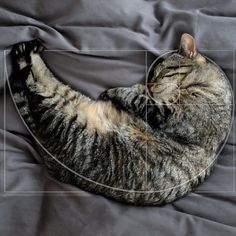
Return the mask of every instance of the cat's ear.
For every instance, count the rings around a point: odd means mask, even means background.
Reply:
[[[182,34],[180,42],[179,53],[190,58],[194,58],[196,56],[197,52],[195,39],[190,35],[186,33],[185,33],[183,34]]]

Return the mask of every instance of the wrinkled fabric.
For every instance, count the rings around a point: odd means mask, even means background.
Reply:
[[[123,0],[78,0],[56,1],[37,0],[15,1],[1,0],[0,5],[0,109],[1,113],[0,120],[0,190],[0,235],[41,235],[45,236],[72,235],[153,235],[236,235],[236,190],[234,124],[225,146],[219,156],[219,160],[213,173],[196,191],[181,199],[162,207],[139,207],[122,204],[59,182],[49,177],[35,148],[32,137],[17,112],[6,84],[7,79],[6,68],[9,76],[11,69],[9,61],[9,50],[13,44],[39,38],[48,51],[43,52],[43,58],[57,77],[74,88],[94,98],[107,88],[132,85],[139,82],[144,82],[147,70],[155,58],[170,50],[177,49],[181,34],[187,32],[195,37],[199,50],[219,65],[227,75],[234,89],[236,34],[236,0],[222,0],[208,1],[180,0],[153,1],[135,0],[131,1]]]

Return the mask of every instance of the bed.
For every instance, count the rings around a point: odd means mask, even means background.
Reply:
[[[194,35],[200,51],[220,65],[228,77],[234,92],[236,35],[236,0],[221,0],[209,1],[179,0],[153,1],[135,0],[131,1],[123,0],[84,0],[52,1],[40,0],[12,1],[0,0],[0,69],[1,74],[0,87],[0,141],[1,145],[0,166],[0,235],[22,235],[26,236],[39,235],[47,236],[92,235],[164,235],[236,235],[236,203],[235,138],[235,119],[233,119],[232,128],[214,171],[204,184],[186,197],[161,207],[140,207],[122,204],[59,182],[51,178],[43,167],[41,158],[35,149],[32,137],[22,121],[15,108],[7,86],[7,81],[11,72],[9,54],[12,44],[39,38],[48,51],[43,52],[44,59],[56,76],[73,87],[94,98],[107,88],[122,86],[129,86],[138,82],[144,82],[148,67],[157,57],[170,50],[177,49],[180,36],[184,31]]]

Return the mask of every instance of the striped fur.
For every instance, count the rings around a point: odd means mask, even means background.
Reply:
[[[160,205],[174,200],[185,195],[201,183],[208,176],[213,165],[220,145],[225,139],[230,127],[232,99],[231,89],[227,80],[218,67],[204,59],[194,48],[190,36],[185,35],[181,41],[180,52],[173,54],[155,68],[154,76],[146,86],[140,84],[127,88],[118,88],[110,89],[101,94],[98,100],[94,101],[56,79],[43,61],[39,53],[42,49],[38,41],[23,43],[14,46],[12,52],[13,63],[16,67],[14,73],[14,78],[11,84],[14,98],[22,116],[35,136],[45,149],[39,146],[39,150],[49,171],[54,177],[63,182],[75,185],[85,190],[90,191],[128,203],[143,205]]]

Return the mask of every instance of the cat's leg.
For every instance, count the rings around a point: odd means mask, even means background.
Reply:
[[[22,99],[22,94],[27,100],[26,113],[31,115],[34,119],[34,123],[41,122],[45,118],[49,116],[50,112],[57,111],[63,112],[68,117],[74,119],[78,117],[78,123],[85,123],[84,119],[85,115],[78,116],[79,105],[83,102],[90,102],[89,98],[84,96],[80,93],[72,89],[68,86],[58,81],[43,61],[39,53],[41,50],[40,42],[36,41],[22,43],[14,46],[12,52],[13,64],[15,63],[18,68],[15,72],[16,75],[20,75],[24,71],[24,78],[21,77],[14,79],[13,88],[17,84],[22,85],[19,87],[20,93],[16,96],[18,96],[18,100]],[[20,111],[22,115],[23,111]]]
[[[46,98],[50,98],[55,97],[59,98],[64,98],[71,101],[70,99],[79,98],[86,101],[92,100],[83,95],[79,92],[74,90],[69,86],[64,84],[57,79],[46,65],[43,60],[40,54],[42,50],[42,46],[38,40],[32,40],[34,41],[19,44],[14,46],[13,51],[14,53],[13,60],[15,60],[19,70],[22,71],[26,68],[30,68],[29,73],[25,81],[25,83],[30,92],[35,93]],[[56,98],[51,100],[56,102]]]
[[[22,82],[25,86],[24,90],[27,92],[27,96],[30,108],[30,112],[34,118],[35,121],[40,129],[47,124],[49,125],[55,121],[63,123],[61,118],[53,119],[60,114],[70,120],[69,124],[71,125],[74,121],[83,129],[87,128],[94,132],[107,133],[114,122],[117,124],[125,119],[122,113],[118,111],[110,102],[109,104],[99,101],[95,101],[74,90],[73,89],[57,80],[53,74],[45,64],[38,52],[38,43],[34,41],[29,43],[29,42],[18,45],[13,49],[15,53],[16,61],[20,70],[24,70],[24,68],[29,68],[27,77]],[[45,126],[45,130],[48,130]]]
[[[14,101],[19,110],[20,113],[32,132],[35,133],[36,128],[34,120],[30,110],[30,104],[27,92],[26,84],[26,80],[30,77],[32,76],[31,73],[31,63],[30,52],[31,50],[40,51],[42,48],[32,42],[29,42],[27,47],[23,44],[14,45],[12,50],[11,53],[12,60],[13,72],[10,78],[11,85],[11,89],[14,99]]]
[[[163,104],[159,103],[156,103],[148,94],[146,86],[141,84],[137,84],[131,87],[123,87],[115,88],[107,90],[100,95],[99,99],[106,101],[111,101],[118,109],[122,109],[134,114],[140,117],[144,120],[149,122],[151,122],[153,119],[156,124],[160,122],[165,118],[166,114],[166,108]]]
[[[34,41],[23,43],[17,45],[13,48],[14,56],[15,60],[18,65],[20,71],[24,69],[25,67],[30,66],[30,72],[26,80],[26,84],[29,90],[45,97],[50,97],[56,94],[63,96],[67,94],[68,91],[76,93],[76,91],[72,90],[70,87],[65,85],[59,81],[45,64],[41,57],[40,52],[42,51],[42,47],[38,40],[34,40]]]
[[[146,89],[144,85],[139,84],[132,87],[121,87],[117,88],[109,89],[103,92],[99,97],[100,100],[106,101],[110,101],[114,104],[120,108],[136,112],[146,108],[145,107],[147,102]]]

